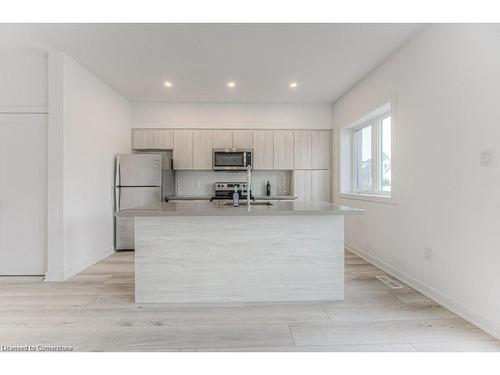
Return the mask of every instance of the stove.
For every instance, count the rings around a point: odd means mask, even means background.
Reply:
[[[240,199],[245,200],[247,199],[247,182],[216,182],[214,185],[214,195],[209,201],[218,200],[232,200],[233,193],[236,186]],[[251,199],[255,200],[253,194],[251,194]]]

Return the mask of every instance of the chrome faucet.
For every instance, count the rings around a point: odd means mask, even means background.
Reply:
[[[251,169],[252,169],[251,165],[248,165],[247,168],[247,203],[248,209],[250,209],[251,203]]]

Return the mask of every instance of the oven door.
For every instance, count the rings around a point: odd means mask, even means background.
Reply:
[[[246,168],[247,157],[245,151],[217,150],[213,150],[213,170],[245,170]]]

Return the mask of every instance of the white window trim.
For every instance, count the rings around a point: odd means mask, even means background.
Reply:
[[[342,186],[346,184],[340,181],[338,197],[345,199],[368,201],[391,204],[397,204],[396,193],[396,161],[397,151],[396,126],[397,121],[396,98],[395,98],[374,110],[360,119],[346,126],[341,131],[348,132],[349,146],[351,155],[350,160],[342,160],[342,151],[340,159],[341,168],[345,168],[348,164],[350,179],[347,184],[350,186],[349,191],[342,191]],[[354,131],[370,125],[377,121],[386,117],[387,115],[391,115],[391,190],[390,194],[367,191],[354,192],[352,190],[355,185],[355,151],[353,145],[353,137]],[[379,147],[378,137],[380,136],[377,128],[374,135],[372,132],[372,147]],[[378,169],[378,161],[374,159],[374,164]],[[375,153],[378,159],[378,148]],[[340,179],[344,178],[340,173]],[[375,181],[378,187],[379,181]],[[372,130],[379,127],[373,127]]]

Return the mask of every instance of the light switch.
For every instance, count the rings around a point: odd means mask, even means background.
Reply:
[[[480,155],[480,166],[483,167],[492,167],[493,165],[493,157],[494,155],[493,150],[489,149],[487,150],[481,150]]]

